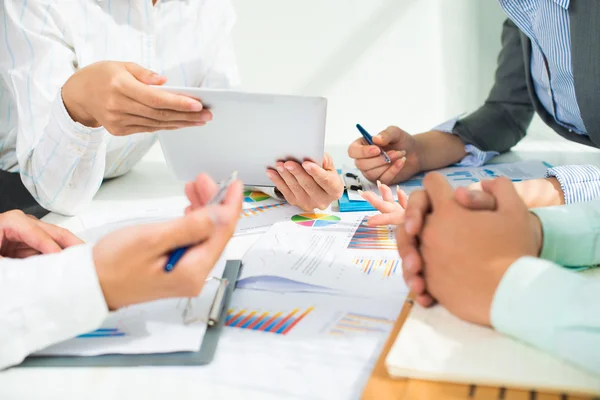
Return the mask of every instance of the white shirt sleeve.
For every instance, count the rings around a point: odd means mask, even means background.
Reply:
[[[28,355],[48,346],[98,328],[107,316],[108,311],[96,273],[92,255],[92,245],[82,245],[67,249],[60,253],[33,257],[21,260],[4,258],[0,260],[0,369],[18,364]]]
[[[18,122],[16,150],[19,168],[24,184],[40,204],[46,209],[68,215],[74,215],[79,208],[89,202],[102,182],[105,166],[106,147],[109,135],[104,128],[92,129],[72,121],[62,102],[61,88],[77,68],[77,59],[67,25],[61,18],[54,5],[34,0],[25,8],[20,0],[5,0],[0,10],[0,24],[4,23],[5,44],[0,47],[0,69],[11,96],[15,99]]]

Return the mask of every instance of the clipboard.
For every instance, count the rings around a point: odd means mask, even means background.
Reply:
[[[125,367],[148,366],[196,366],[209,364],[213,360],[225,322],[224,311],[228,308],[241,268],[241,260],[228,260],[221,279],[217,277],[221,282],[214,299],[208,318],[206,331],[199,352],[181,352],[158,354],[112,354],[86,357],[72,356],[30,356],[14,368],[63,367]]]

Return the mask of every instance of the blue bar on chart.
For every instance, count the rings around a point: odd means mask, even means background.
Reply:
[[[117,328],[100,328],[96,330],[85,334],[77,336],[77,338],[94,338],[115,337],[119,337],[126,336],[126,333],[122,331]]]
[[[314,310],[314,307],[310,307],[302,312],[297,308],[288,313],[280,312],[263,312],[251,310],[241,309],[237,311],[233,309],[228,310],[225,322],[226,326],[231,327],[266,332],[285,335],[289,332],[303,319]]]

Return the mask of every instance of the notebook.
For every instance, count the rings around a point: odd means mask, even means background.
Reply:
[[[491,386],[513,387],[539,390],[596,394],[600,394],[600,377],[592,374],[525,344],[502,335],[491,329],[468,323],[459,319],[440,306],[427,309],[415,304],[386,358],[386,367],[390,375],[397,378],[409,378]]]

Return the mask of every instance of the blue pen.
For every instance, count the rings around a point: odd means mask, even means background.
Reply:
[[[220,184],[216,194],[213,197],[206,205],[213,205],[218,204],[222,202],[226,194],[229,187],[237,177],[237,171],[234,171],[231,176]],[[164,268],[164,272],[170,272],[174,269],[176,264],[183,256],[189,247],[182,247],[178,248],[171,253]]]
[[[375,145],[372,139],[372,137],[360,124],[356,124],[356,127],[362,135],[366,142],[370,145],[374,145],[378,147],[380,146]],[[383,157],[386,162],[387,163],[391,163],[391,159],[390,158],[384,150],[380,148],[382,157]]]

